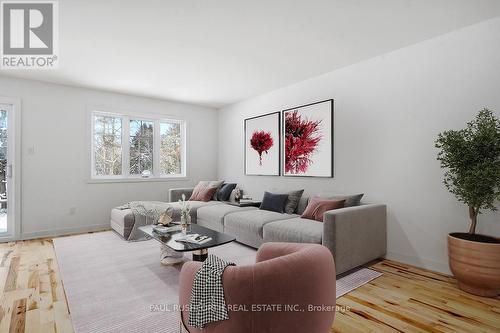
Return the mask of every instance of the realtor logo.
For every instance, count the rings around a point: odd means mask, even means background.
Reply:
[[[1,65],[2,69],[48,69],[57,67],[58,59],[58,20],[57,1],[24,2],[26,1],[2,1],[1,6],[2,30],[1,34],[2,40]]]

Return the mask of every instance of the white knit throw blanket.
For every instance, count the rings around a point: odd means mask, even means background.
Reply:
[[[124,209],[131,208],[135,220],[133,228],[127,240],[130,241],[137,241],[146,240],[150,238],[147,236],[138,229],[139,227],[151,224],[157,223],[161,215],[166,212],[170,216],[172,216],[173,210],[171,204],[163,202],[151,201],[134,201],[117,208]]]

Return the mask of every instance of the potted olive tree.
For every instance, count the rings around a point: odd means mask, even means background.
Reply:
[[[496,210],[495,204],[500,198],[500,122],[493,112],[483,108],[472,122],[468,123],[466,128],[461,130],[449,130],[439,134],[435,144],[439,151],[437,158],[445,170],[444,179],[444,186],[461,201],[468,206],[470,224],[469,233],[450,233],[448,237],[448,249],[450,269],[458,281],[459,287],[463,290],[476,295],[493,297],[500,293],[500,239],[484,235],[476,234],[476,227],[479,214],[485,210]]]

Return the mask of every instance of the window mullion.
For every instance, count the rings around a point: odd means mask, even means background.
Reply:
[[[187,143],[186,127],[187,127],[185,120],[181,124],[181,170],[181,174],[186,177],[187,175],[186,161],[187,159],[187,150],[186,152]]]
[[[122,169],[123,177],[128,178],[130,175],[130,118],[127,116],[123,116],[122,119],[123,122],[122,127],[123,130],[122,135],[122,162],[123,160]]]
[[[90,153],[91,153],[90,157],[91,163],[91,178],[94,178],[97,174],[96,170],[95,153],[95,117],[96,119],[95,113],[91,113],[90,115],[91,119],[90,121],[91,139],[91,149]]]
[[[153,174],[156,178],[161,176],[160,165],[160,147],[161,143],[160,134],[160,123],[159,119],[154,121],[153,142]]]

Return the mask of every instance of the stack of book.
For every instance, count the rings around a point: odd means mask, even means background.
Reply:
[[[189,234],[176,239],[177,242],[181,242],[195,244],[203,244],[213,239],[208,236],[207,236],[196,234]]]
[[[250,198],[251,199],[242,199],[244,198],[240,199],[239,203],[241,204],[244,203],[250,203],[254,202],[254,200]]]
[[[243,196],[239,201],[240,204],[245,203],[251,203],[255,201],[248,195],[243,195]]]
[[[161,235],[165,235],[169,233],[176,232],[181,230],[181,226],[180,225],[166,226],[162,225],[158,224],[160,225],[153,225],[153,230],[159,234]]]

